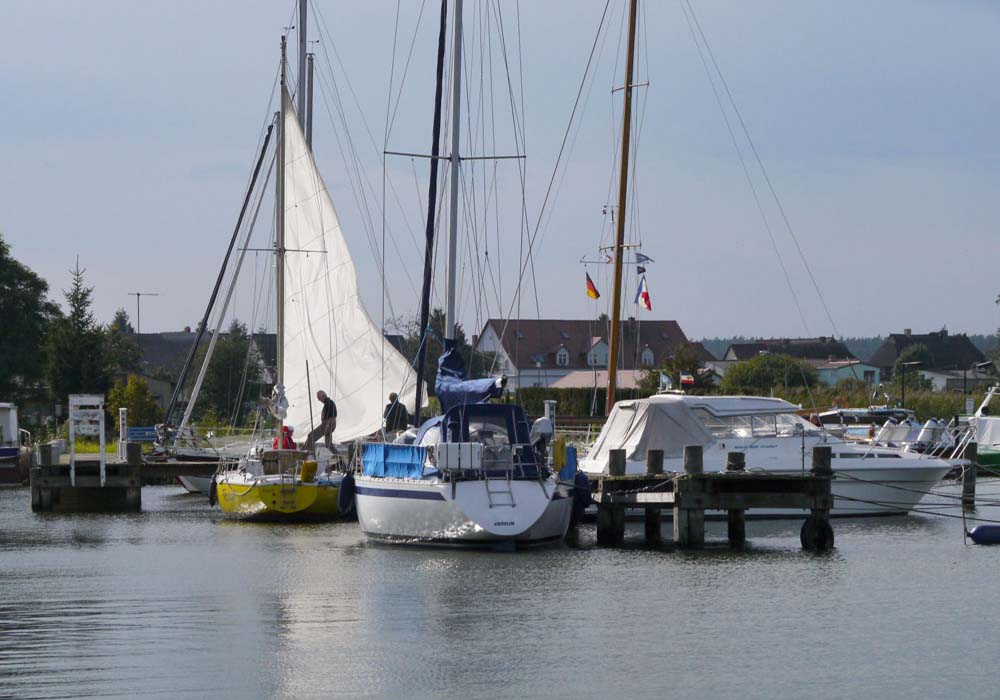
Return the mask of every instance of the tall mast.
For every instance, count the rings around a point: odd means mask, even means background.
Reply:
[[[312,150],[313,112],[314,53],[309,53],[307,56],[307,99],[305,116],[306,132],[306,141],[310,151]]]
[[[455,0],[455,14],[452,83],[453,90],[452,107],[452,147],[450,159],[450,227],[447,254],[447,286],[445,339],[455,339],[456,315],[457,247],[459,178],[460,158],[459,151],[461,86],[462,33],[462,0]]]
[[[284,380],[284,354],[283,350],[284,332],[284,281],[285,233],[284,229],[285,219],[285,147],[287,95],[286,76],[286,37],[282,34],[281,41],[280,81],[281,105],[279,120],[279,133],[277,155],[276,197],[277,219],[276,260],[277,300],[276,306],[277,320],[277,346],[276,350],[277,362],[277,383],[283,386]],[[279,419],[277,427],[280,447],[283,420]]]
[[[298,73],[297,98],[297,113],[301,122],[306,111],[306,68],[308,0],[299,0],[298,39],[298,56],[297,69]]]
[[[425,366],[431,282],[432,277],[435,212],[437,197],[437,175],[438,171],[444,55],[446,44],[446,35],[447,0],[441,0],[438,53],[437,54],[434,111],[432,131],[432,145],[430,163],[430,175],[428,191],[428,209],[425,234],[426,238],[420,318],[420,341],[416,361],[416,383],[415,426],[420,426],[424,370]]]
[[[629,27],[624,93],[624,106],[622,122],[622,141],[619,186],[617,231],[614,252],[614,282],[612,316],[610,332],[610,348],[608,366],[608,382],[605,413],[609,414],[615,404],[615,396],[620,338],[621,291],[626,213],[631,117],[631,106],[637,7],[638,0],[630,0]]]

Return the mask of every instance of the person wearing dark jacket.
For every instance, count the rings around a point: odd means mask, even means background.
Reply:
[[[384,428],[386,432],[406,431],[409,423],[409,417],[408,412],[403,404],[399,401],[397,393],[390,393],[387,404],[384,411]]]
[[[319,390],[316,395],[317,400],[323,404],[320,425],[311,431],[303,447],[308,452],[312,452],[317,441],[322,437],[327,448],[332,451],[333,445],[332,434],[336,428],[337,410],[335,403],[323,390]]]

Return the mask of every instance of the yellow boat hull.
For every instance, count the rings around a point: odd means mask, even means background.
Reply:
[[[279,482],[243,484],[220,480],[216,486],[216,498],[224,514],[241,519],[254,520],[303,521],[330,520],[346,516],[339,509],[340,484]]]

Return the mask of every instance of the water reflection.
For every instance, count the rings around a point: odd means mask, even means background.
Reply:
[[[144,490],[144,513],[127,516],[35,516],[28,510],[26,490],[0,491],[0,694],[26,698],[91,696],[246,697],[324,698],[333,697],[593,698],[680,695],[707,697],[729,694],[735,686],[746,699],[803,694],[897,697],[945,695],[960,687],[963,698],[992,696],[994,590],[997,549],[963,546],[960,521],[924,517],[834,521],[838,549],[821,557],[800,551],[797,521],[748,521],[749,550],[732,553],[725,543],[725,523],[708,523],[709,548],[696,553],[644,547],[641,523],[629,523],[623,549],[599,548],[593,524],[581,525],[576,545],[516,553],[473,552],[370,545],[353,522],[305,527],[224,522],[200,497],[178,497],[170,487]],[[980,516],[997,518],[996,506],[982,506]],[[955,590],[975,604],[953,605]]]

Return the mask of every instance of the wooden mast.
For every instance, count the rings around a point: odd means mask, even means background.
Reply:
[[[279,134],[277,147],[276,208],[277,209],[276,260],[277,301],[276,305],[277,319],[276,357],[277,362],[276,383],[284,389],[284,353],[283,349],[284,335],[284,294],[285,250],[284,246],[285,202],[285,144],[287,87],[286,82],[286,38],[283,34],[281,38],[280,90]],[[282,439],[283,419],[279,418],[277,426],[278,445],[280,450],[284,443]]]
[[[630,0],[629,27],[624,91],[624,106],[622,122],[622,137],[616,241],[614,249],[614,281],[612,314],[609,343],[610,347],[608,366],[608,382],[605,412],[609,414],[614,405],[617,380],[617,368],[620,340],[621,293],[626,212],[631,118],[631,106],[637,7],[638,0]]]

